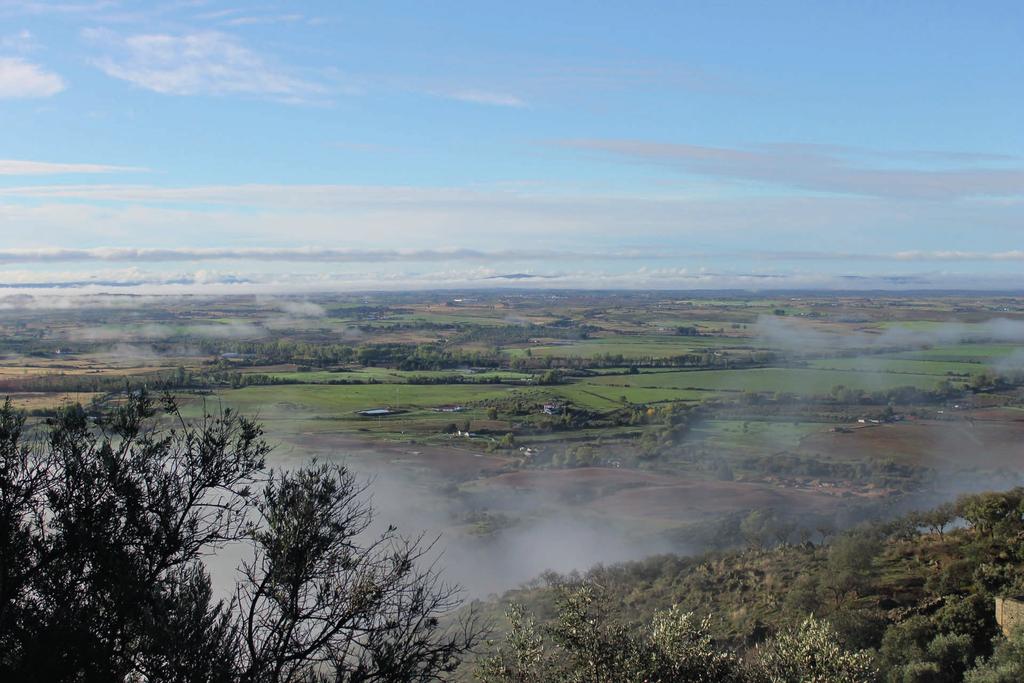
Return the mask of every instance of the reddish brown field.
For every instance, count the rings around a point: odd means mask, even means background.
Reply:
[[[679,483],[667,486],[656,486],[620,491],[592,503],[591,507],[603,513],[615,516],[653,518],[674,522],[683,522],[740,510],[768,508],[783,509],[792,512],[824,511],[834,507],[839,499],[832,495],[804,490],[790,489],[755,483],[679,479]]]
[[[25,411],[34,410],[51,409],[78,403],[87,404],[95,397],[101,395],[89,392],[69,393],[62,393],[23,392],[19,393],[3,394],[0,398],[0,402],[9,397],[16,408]]]
[[[987,410],[961,414],[948,421],[928,420],[856,428],[850,433],[825,432],[810,435],[801,441],[801,450],[809,454],[819,454],[840,459],[862,459],[867,455],[920,465],[941,467],[968,468],[976,467],[989,469],[1010,468],[1018,469],[1024,466],[1024,414],[1014,411],[991,411]]]
[[[677,523],[744,509],[776,507],[792,510],[822,510],[835,506],[838,500],[835,496],[822,492],[782,488],[762,483],[726,482],[612,468],[582,468],[569,470],[525,471],[504,474],[479,482],[482,489],[512,490],[524,493],[540,493],[551,499],[568,503],[578,502],[592,511],[616,517],[640,518]]]
[[[479,489],[503,493],[541,494],[548,500],[567,503],[577,503],[607,496],[624,489],[643,488],[672,485],[679,480],[675,476],[624,469],[590,467],[586,468],[559,470],[527,470],[502,474],[478,482]]]

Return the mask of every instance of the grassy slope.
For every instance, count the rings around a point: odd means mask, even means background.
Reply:
[[[941,537],[933,534],[886,540],[864,577],[863,590],[836,598],[823,588],[831,576],[828,546],[793,545],[767,550],[750,550],[711,554],[699,557],[657,556],[640,561],[593,569],[583,577],[601,587],[612,609],[613,618],[629,623],[646,622],[655,611],[676,604],[702,615],[712,615],[715,636],[739,648],[757,638],[759,632],[772,631],[797,622],[809,611],[833,620],[842,631],[850,629],[851,616],[877,624],[873,629],[849,637],[869,641],[861,645],[878,647],[884,631],[917,612],[928,614],[931,604],[952,604],[974,595],[982,606],[990,604],[991,596],[971,578],[982,565],[998,565],[1010,575],[1021,576],[1024,563],[982,540],[974,530],[961,529]],[[542,619],[552,615],[556,589],[541,582],[511,592],[487,606],[496,617],[508,602],[522,603]],[[990,635],[996,634],[991,614],[981,628]]]

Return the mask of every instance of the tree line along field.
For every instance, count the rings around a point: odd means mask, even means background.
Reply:
[[[726,370],[689,371],[648,373],[641,376],[605,376],[588,382],[596,385],[628,388],[632,387],[741,392],[787,392],[802,396],[827,395],[836,385],[866,391],[882,391],[902,386],[930,389],[938,385],[943,377],[900,371],[873,371],[852,367],[848,371],[822,368],[750,368]]]
[[[533,355],[547,357],[592,358],[596,356],[620,355],[626,358],[662,358],[703,351],[707,349],[723,350],[728,349],[746,349],[755,348],[753,341],[748,339],[728,337],[696,337],[682,338],[678,336],[654,335],[638,335],[634,337],[617,336],[577,341],[569,341],[555,345],[540,345],[517,349],[511,349],[507,352],[514,357],[521,357],[528,351]]]

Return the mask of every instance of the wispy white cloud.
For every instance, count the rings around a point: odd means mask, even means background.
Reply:
[[[148,248],[111,247],[107,248],[73,249],[52,248],[0,250],[0,263],[117,262],[164,262],[230,260],[281,262],[348,263],[467,261],[557,261],[589,259],[614,260],[628,260],[658,258],[658,253],[621,250],[612,253],[590,252],[574,252],[534,249],[488,251],[462,248],[412,249],[359,249],[308,247],[298,248]]]
[[[661,62],[641,62],[625,60],[598,60],[592,57],[586,61],[567,60],[564,55],[554,59],[532,52],[511,56],[505,54],[498,56],[474,55],[474,59],[437,60],[434,73],[375,74],[368,79],[371,87],[385,87],[479,105],[519,108],[529,108],[539,103],[557,106],[590,107],[604,101],[610,96],[620,96],[624,93],[668,88],[707,92],[736,89],[719,74],[713,74],[689,65]]]
[[[236,261],[298,263],[419,263],[469,261],[494,263],[505,262],[634,261],[655,261],[673,259],[696,259],[725,261],[739,259],[752,259],[784,262],[789,261],[934,262],[1009,262],[1024,261],[1024,250],[987,252],[967,251],[913,251],[870,253],[858,253],[834,251],[801,251],[736,249],[728,251],[717,250],[698,252],[661,247],[654,249],[617,249],[613,251],[575,251],[552,249],[507,249],[491,250],[456,247],[425,249],[366,249],[308,246],[285,248],[260,247],[252,248],[185,248],[107,247],[77,249],[51,248],[0,249],[0,264],[116,262],[144,263],[219,261]]]
[[[910,250],[906,251],[872,253],[833,251],[766,251],[753,254],[762,259],[784,261],[880,261],[929,262],[1001,262],[1024,261],[1024,250],[1010,250],[989,252],[971,251],[933,251]],[[729,254],[719,254],[719,256],[726,256]],[[734,255],[743,252],[733,252]]]
[[[791,196],[709,197],[686,193],[628,194],[586,192],[584,188],[538,188],[531,186],[425,187],[333,185],[243,185],[164,187],[145,185],[45,185],[0,187],[0,224],[6,227],[3,247],[128,245],[142,247],[162,247],[171,233],[177,244],[201,246],[232,244],[259,246],[290,246],[297,244],[359,248],[435,248],[440,234],[448,245],[486,249],[509,247],[575,249],[580,245],[608,251],[623,245],[662,249],[683,244],[695,251],[717,251],[738,245],[761,251],[804,249],[810,243],[820,250],[839,253],[867,251],[903,252],[920,249],[922,243],[934,251],[1008,251],[1017,247],[1024,203],[965,200],[957,202],[907,202],[886,198],[847,196]],[[979,243],[964,226],[984,226],[987,242]]]
[[[907,261],[1024,261],[1024,250],[1007,250],[1009,251],[991,252],[944,251],[908,251],[898,252],[892,255],[893,260]]]
[[[325,86],[299,77],[271,63],[230,35],[217,31],[206,31],[179,35],[163,34],[142,34],[123,36],[105,29],[88,29],[83,32],[84,37],[105,53],[92,60],[97,67],[109,76],[126,81],[141,88],[168,95],[252,95],[290,101],[301,101],[325,96],[328,90]]]
[[[304,20],[305,16],[301,14],[277,14],[275,15],[249,15],[230,18],[225,20],[224,24],[231,26],[239,26],[269,24],[294,23],[300,22]]]
[[[522,98],[508,93],[492,92],[476,90],[456,90],[446,92],[436,91],[432,94],[445,98],[475,104],[504,107],[523,108],[527,106],[527,102]]]
[[[25,99],[50,97],[59,93],[67,88],[63,78],[39,65],[16,57],[0,58],[0,99]]]
[[[22,29],[12,33],[0,35],[0,49],[13,52],[24,53],[34,51],[37,47],[35,36],[29,29]]]
[[[115,8],[119,4],[114,0],[99,0],[92,2],[56,2],[25,0],[0,0],[0,12],[7,14],[37,16],[54,15],[90,15],[100,11]]]
[[[251,273],[204,271],[169,273],[134,270],[127,272],[97,273],[87,278],[75,273],[0,272],[0,308],[36,306],[50,297],[94,296],[105,293],[144,295],[307,295],[346,291],[438,290],[451,289],[617,289],[668,290],[733,289],[761,291],[803,290],[990,290],[1019,291],[1024,284],[1021,274],[961,274],[938,271],[925,273],[840,274],[817,271],[778,272],[737,271],[679,267],[652,268],[646,267],[625,271],[610,271],[584,268],[531,273],[510,273],[487,266],[412,272],[404,270],[348,271],[325,273]]]
[[[0,159],[0,175],[17,176],[27,176],[116,173],[129,172],[137,172],[147,170],[142,168],[88,163],[62,163],[22,160]]]
[[[801,144],[765,145],[747,148],[728,148],[622,139],[579,139],[559,141],[555,143],[564,147],[607,154],[630,161],[668,166],[687,173],[721,179],[765,184],[819,192],[862,195],[897,199],[948,200],[970,197],[989,197],[1024,196],[1024,167],[1017,165],[978,165],[978,162],[1019,161],[1010,157],[984,154],[935,152],[891,152],[881,155],[874,151],[844,147]],[[889,164],[871,164],[871,157],[885,156]],[[930,162],[933,166],[922,168],[920,164]],[[892,167],[895,162],[902,162],[901,168]]]
[[[228,8],[206,11],[198,13],[194,18],[205,21],[214,20],[220,20],[245,13],[244,8],[235,7],[233,8]]]
[[[0,188],[0,195],[25,198],[144,203],[180,203],[291,207],[334,207],[354,204],[473,201],[481,201],[487,194],[472,189],[402,186],[341,185],[312,184],[300,185],[270,184],[246,184],[242,185],[216,185],[181,187],[164,187],[148,185],[58,185]]]

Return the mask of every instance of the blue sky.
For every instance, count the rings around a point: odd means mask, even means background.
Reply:
[[[900,2],[366,3],[72,0],[33,3],[0,0],[0,285],[74,284],[75,290],[242,291],[465,286],[548,286],[702,288],[853,287],[1024,288],[1024,6],[1019,3]]]

